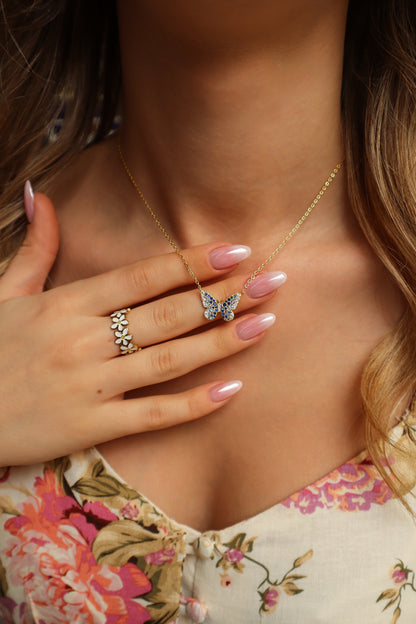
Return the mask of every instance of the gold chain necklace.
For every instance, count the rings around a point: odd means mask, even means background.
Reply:
[[[342,161],[334,168],[318,193],[306,211],[289,233],[267,258],[250,276],[246,281],[241,291],[233,294],[223,301],[216,300],[213,296],[203,289],[199,281],[180,250],[178,246],[165,229],[144,196],[141,190],[137,184],[127,164],[121,149],[120,138],[118,144],[118,149],[121,161],[129,178],[151,216],[167,240],[181,259],[187,270],[193,279],[200,293],[203,307],[205,308],[204,315],[207,320],[214,320],[219,312],[224,321],[231,321],[234,317],[234,310],[236,309],[241,297],[246,291],[249,285],[264,268],[281,250],[303,224],[306,219],[322,197],[334,179],[341,167],[344,161]]]

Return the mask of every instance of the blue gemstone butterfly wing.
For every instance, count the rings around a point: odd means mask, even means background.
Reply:
[[[235,293],[229,297],[223,302],[220,305],[220,310],[222,317],[225,321],[229,321],[233,320],[234,316],[233,310],[235,310],[238,304],[241,297],[241,293]]]
[[[219,310],[219,306],[217,302],[214,297],[205,291],[201,290],[200,292],[203,306],[205,308],[204,315],[208,320],[214,320]]]

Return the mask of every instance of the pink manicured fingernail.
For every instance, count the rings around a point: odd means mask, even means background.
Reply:
[[[221,383],[215,386],[210,389],[209,393],[211,400],[215,402],[219,402],[224,400],[230,397],[236,393],[240,390],[243,384],[240,380],[235,380],[227,382]]]
[[[250,256],[251,252],[250,247],[243,245],[233,245],[231,246],[225,246],[214,249],[209,255],[211,265],[216,269],[222,269],[230,267],[240,262]]]
[[[280,271],[278,272],[267,272],[255,278],[248,287],[246,293],[252,298],[258,298],[269,294],[275,290],[285,282],[288,276],[284,272]]]
[[[274,324],[276,317],[273,313],[266,313],[260,315],[254,316],[240,322],[236,327],[236,332],[238,337],[242,340],[248,340],[256,336],[261,333]]]
[[[34,195],[33,190],[31,184],[29,180],[26,180],[24,187],[24,199],[25,209],[28,221],[32,223],[34,215]]]

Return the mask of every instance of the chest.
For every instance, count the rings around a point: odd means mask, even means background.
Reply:
[[[243,389],[226,405],[209,416],[185,425],[111,441],[100,446],[99,450],[121,476],[177,520],[201,530],[228,526],[268,508],[356,455],[365,447],[360,392],[360,379],[369,354],[397,322],[403,310],[403,299],[384,267],[365,242],[361,233],[341,230],[315,245],[292,245],[292,251],[276,258],[270,268],[284,270],[289,278],[273,299],[266,304],[253,308],[253,312],[274,312],[278,320],[260,343],[241,353],[201,368],[171,382],[135,390],[126,395],[126,399],[151,394],[176,393],[205,382],[238,379],[243,381]],[[138,250],[137,233],[141,228],[124,228],[122,238],[107,226],[97,227],[98,236],[76,227],[77,222],[63,220],[60,252],[52,276],[54,285],[100,273],[111,268],[166,251],[160,247],[161,239],[143,229]],[[262,262],[262,258],[250,258],[253,266]]]
[[[384,272],[377,264],[369,266],[360,258],[347,257],[344,263],[344,276],[337,266],[310,266],[306,263],[280,267],[288,273],[288,281],[276,298],[255,310],[275,312],[277,323],[260,344],[231,358],[212,364],[174,381],[131,393],[126,398],[151,393],[173,393],[215,379],[241,379],[244,385],[242,391],[224,407],[208,417],[182,426],[112,442],[101,446],[101,451],[122,476],[178,520],[202,530],[230,525],[271,506],[354,456],[365,447],[359,386],[362,371],[372,350],[397,320],[400,309],[400,298]],[[365,278],[356,279],[358,269],[365,269]]]

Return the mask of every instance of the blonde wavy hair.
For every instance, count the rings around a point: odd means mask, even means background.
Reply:
[[[416,463],[414,459],[412,473],[386,468],[386,456],[389,452],[388,431],[393,411],[405,399],[413,415],[416,409],[416,65],[416,2],[412,0],[381,0],[365,2],[350,0],[346,31],[342,99],[349,199],[356,218],[371,247],[391,274],[404,296],[407,308],[397,325],[374,349],[362,374],[361,392],[368,450],[372,460],[396,495],[408,506],[402,495],[416,482]],[[0,152],[2,161],[0,175],[0,276],[5,270],[24,239],[27,224],[22,199],[23,184],[29,177],[37,190],[48,191],[48,186],[69,162],[87,146],[100,141],[110,133],[120,100],[121,74],[115,0],[0,0],[0,38],[2,49],[0,64]],[[401,444],[402,451],[416,446],[409,427],[407,439],[413,444]],[[54,135],[54,126],[64,118],[59,134]]]

